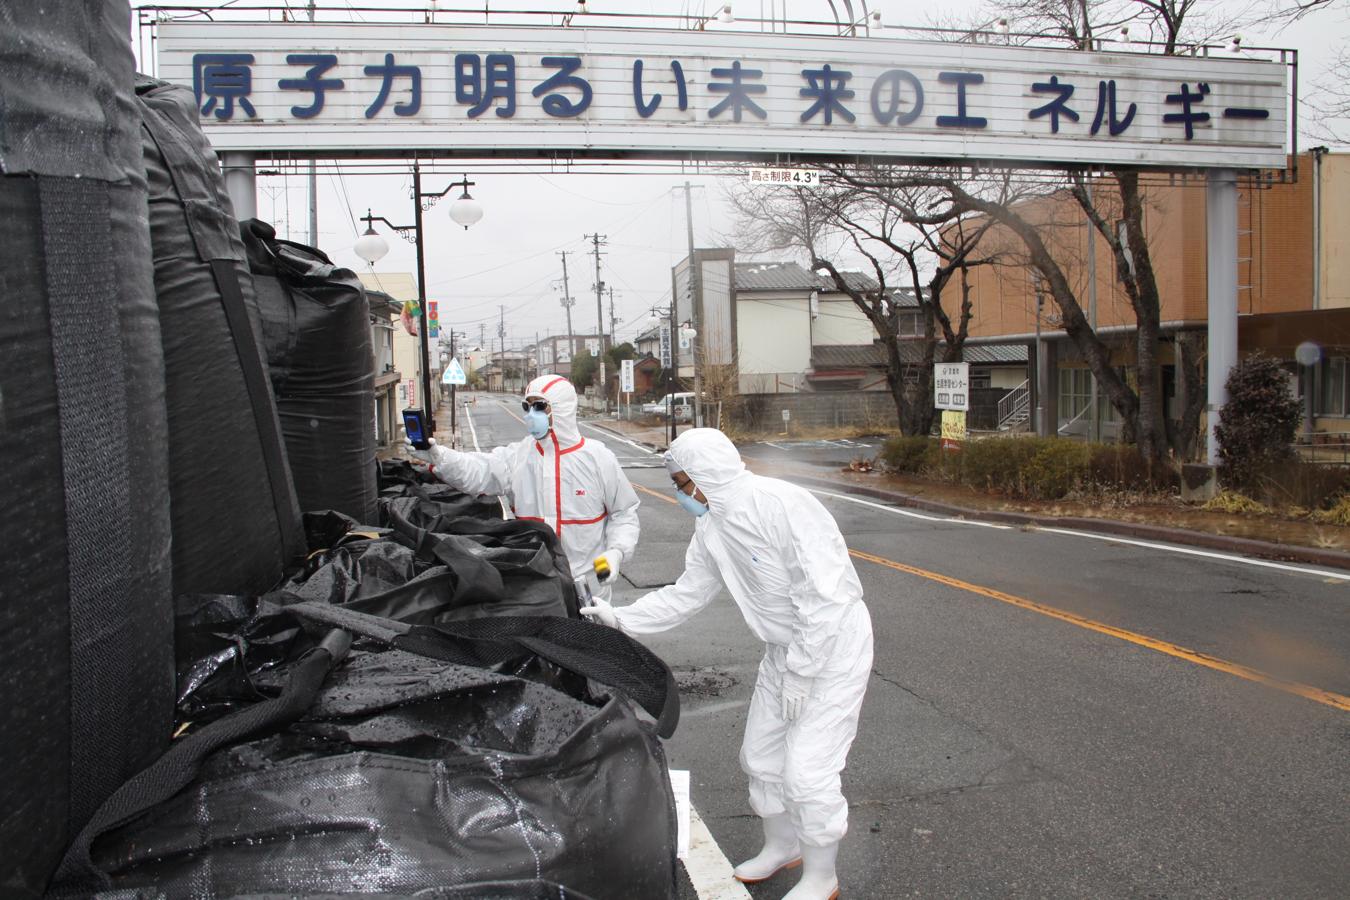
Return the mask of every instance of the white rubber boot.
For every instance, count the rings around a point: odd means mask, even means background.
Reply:
[[[840,896],[835,866],[838,843],[819,847],[807,845],[802,845],[802,875],[797,885],[784,896],[783,900],[835,900]]]
[[[733,876],[739,881],[745,883],[757,883],[767,880],[782,870],[800,865],[802,860],[801,849],[793,826],[788,815],[784,813],[763,818],[764,845],[759,854],[735,867]]]

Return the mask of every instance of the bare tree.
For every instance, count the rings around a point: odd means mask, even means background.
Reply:
[[[1342,47],[1306,97],[1302,99],[1302,104],[1309,112],[1314,123],[1314,133],[1319,139],[1339,143],[1350,142],[1350,50]]]
[[[966,271],[991,261],[974,253],[991,222],[970,227],[957,216],[941,221],[920,221],[919,211],[949,200],[934,188],[908,184],[903,177],[872,178],[866,183],[844,179],[845,167],[826,167],[831,182],[815,189],[747,188],[732,193],[731,199],[738,211],[741,245],[761,250],[790,249],[806,253],[812,271],[825,272],[839,292],[847,295],[873,326],[887,355],[886,376],[903,434],[928,434],[934,421],[932,374],[940,343],[944,362],[959,360],[968,334],[971,306]],[[901,332],[909,312],[895,289],[904,283],[917,301],[921,333],[915,339]],[[840,261],[846,253],[864,259],[870,279],[853,278]],[[959,275],[962,287],[954,311],[943,301],[948,288]],[[912,342],[921,349],[918,360],[907,359],[903,344]]]

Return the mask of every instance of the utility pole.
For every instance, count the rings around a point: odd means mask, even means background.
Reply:
[[[480,338],[478,343],[480,350],[483,344],[487,343],[486,336],[486,327],[485,323],[481,322],[479,324]]]
[[[605,333],[603,303],[604,282],[601,278],[600,261],[601,254],[600,249],[607,240],[607,236],[597,234],[584,235],[592,240],[595,263],[595,287],[597,306],[597,323],[599,334],[599,362],[600,392],[604,399],[604,414],[609,414],[605,357]]]
[[[610,306],[610,332],[612,345],[617,345],[617,320],[615,312],[614,287],[611,284],[608,288]]]
[[[500,366],[502,377],[502,384],[503,390],[507,390],[507,373],[504,318],[504,305],[499,303],[499,323],[497,331],[498,343],[501,355]]]
[[[690,272],[691,298],[691,326],[695,333],[691,340],[691,355],[694,373],[694,393],[693,404],[696,427],[703,427],[702,398],[699,352],[699,342],[702,336],[699,321],[702,298],[701,267],[695,259],[694,234],[692,220],[692,186],[687,180],[684,184],[686,206],[688,257]],[[678,375],[678,362],[675,368]]]
[[[571,310],[575,301],[571,298],[570,293],[567,264],[567,257],[570,251],[560,251],[559,254],[562,259],[564,296],[562,302],[566,312],[567,324],[569,366],[569,376],[571,372],[571,360],[576,352],[572,322]]]

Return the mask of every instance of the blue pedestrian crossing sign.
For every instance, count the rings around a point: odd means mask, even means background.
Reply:
[[[465,385],[467,381],[465,373],[462,367],[456,358],[452,358],[443,373],[441,380],[443,384],[456,385]]]

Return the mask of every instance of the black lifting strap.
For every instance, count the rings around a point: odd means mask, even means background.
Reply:
[[[273,401],[245,304],[234,261],[227,259],[212,259],[209,264],[222,298],[224,309],[254,416],[263,454],[277,522],[281,532],[282,545],[288,552],[294,549],[288,537],[287,525],[292,519],[292,504],[287,488],[287,464],[284,458],[282,438],[273,411]]]
[[[678,688],[670,668],[646,647],[616,629],[587,621],[553,616],[494,617],[426,626],[414,626],[375,616],[336,604],[309,602],[284,606],[286,612],[309,621],[342,629],[418,655],[460,665],[486,667],[530,653],[575,673],[624,693],[656,719],[657,735],[669,739],[678,725],[680,710]]]
[[[86,896],[91,889],[108,888],[108,877],[92,862],[91,847],[99,836],[129,821],[184,789],[196,776],[204,759],[216,750],[254,735],[274,732],[299,719],[314,702],[329,672],[345,658],[353,637],[341,629],[331,629],[320,644],[305,653],[292,668],[285,686],[279,696],[238,710],[175,742],[163,756],[125,783],[98,810],[65,854],[50,895],[56,898]]]

